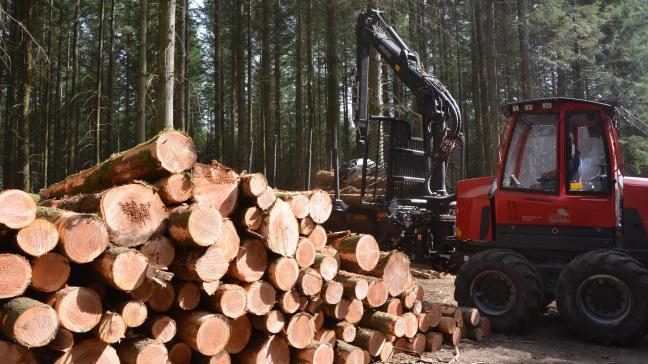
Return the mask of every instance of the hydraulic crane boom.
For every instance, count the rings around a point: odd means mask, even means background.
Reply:
[[[355,123],[360,132],[359,142],[363,142],[362,137],[368,118],[368,81],[369,51],[371,46],[379,52],[383,60],[389,64],[395,73],[412,92],[415,96],[415,111],[421,115],[423,126],[423,145],[426,170],[431,171],[426,181],[428,198],[443,197],[447,195],[445,184],[445,164],[448,156],[460,131],[461,123],[461,114],[456,101],[442,83],[434,76],[424,71],[417,53],[411,50],[385,20],[380,11],[373,9],[359,15],[356,31],[357,41],[357,64],[356,83],[357,91],[356,98]],[[454,127],[448,131],[446,124],[451,116],[454,120]]]

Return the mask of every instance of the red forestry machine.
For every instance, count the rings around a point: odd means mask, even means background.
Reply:
[[[502,108],[510,119],[500,170],[496,177],[484,177],[459,181],[462,157],[461,117],[456,102],[438,79],[423,70],[418,55],[408,47],[387,23],[379,11],[371,10],[359,16],[357,27],[357,92],[355,96],[355,120],[362,155],[358,163],[362,168],[361,204],[345,208],[336,189],[337,212],[330,228],[352,228],[375,234],[388,249],[397,248],[408,252],[417,259],[458,271],[455,283],[455,297],[460,305],[475,306],[490,318],[494,329],[506,332],[521,329],[555,299],[560,313],[570,327],[585,337],[605,344],[626,344],[646,334],[648,319],[648,179],[624,177],[617,128],[619,109],[607,103],[564,98],[550,98],[516,102]],[[369,48],[374,47],[415,97],[416,112],[422,117],[422,137],[412,137],[409,122],[389,117],[367,115]]]

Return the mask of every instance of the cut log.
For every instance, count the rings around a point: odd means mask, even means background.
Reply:
[[[32,268],[28,260],[21,255],[15,254],[0,254],[0,299],[10,298],[22,295],[29,285],[32,277]]]
[[[252,324],[256,329],[270,334],[277,334],[281,332],[284,328],[286,323],[286,319],[284,315],[281,311],[276,310],[272,310],[266,314],[262,316],[256,316],[252,315],[249,317]]]
[[[11,189],[0,192],[0,225],[15,230],[24,228],[33,223],[36,217],[37,209],[36,203],[32,197],[27,193],[16,189]]]
[[[339,271],[336,277],[336,281],[340,282],[344,287],[344,296],[348,298],[352,298],[362,300],[367,297],[368,289],[368,283],[367,279],[359,275],[354,274],[342,271]]]
[[[436,327],[439,323],[442,316],[442,311],[441,306],[440,306],[436,304],[431,304],[433,305],[428,305],[424,308],[424,312],[428,315],[430,322],[430,327]]]
[[[325,283],[321,292],[321,297],[324,302],[328,304],[335,304],[339,303],[343,296],[344,288],[342,284],[336,281],[329,281]]]
[[[197,364],[231,364],[232,360],[229,353],[223,349],[217,354],[213,356],[206,356],[198,354],[195,355],[194,362]]]
[[[299,308],[300,303],[299,300],[299,293],[294,289],[287,292],[281,292],[278,297],[277,306],[283,313],[290,314],[295,313]]]
[[[98,294],[89,288],[83,287],[68,286],[49,296],[46,303],[53,307],[58,316],[61,326],[73,332],[78,333],[88,332],[98,324],[103,314],[103,309],[101,300]]]
[[[163,344],[164,344],[172,340],[175,336],[177,332],[177,326],[176,321],[172,318],[166,315],[156,315],[147,320],[146,326],[147,330],[147,334],[149,334],[151,338]]]
[[[393,353],[394,347],[392,342],[386,341],[383,346],[381,353],[379,355],[379,359],[383,362],[387,362],[391,357]]]
[[[339,269],[338,262],[335,258],[321,253],[317,253],[314,260],[313,268],[319,272],[322,278],[326,281],[330,281],[336,277]]]
[[[409,258],[403,253],[395,250],[388,253],[382,252],[381,251],[378,263],[375,268],[367,273],[370,275],[376,277],[381,278],[387,286],[389,293],[392,297],[397,297],[403,292],[410,282],[409,268],[410,264]]]
[[[177,278],[189,281],[204,282],[212,282],[221,279],[227,273],[230,263],[225,258],[222,253],[222,249],[215,245],[205,248],[191,248],[179,249],[176,254],[176,257],[169,269],[174,273]]]
[[[248,282],[248,283],[258,281],[263,276],[268,265],[267,252],[264,246],[259,240],[251,239],[246,239],[242,243],[236,256],[229,265],[229,269],[228,274],[239,281]]]
[[[27,254],[35,257],[39,257],[55,248],[59,240],[58,230],[54,224],[45,219],[39,218],[34,220],[31,224],[19,230],[16,236],[16,243],[21,250]]]
[[[459,327],[463,326],[463,315],[459,307],[452,305],[440,305],[442,313],[442,316],[449,317],[453,318],[456,322],[456,326]]]
[[[307,268],[301,271],[300,276],[297,283],[297,287],[300,292],[304,295],[310,297],[319,295],[321,291],[323,284],[322,278],[320,274],[315,270],[311,268]]]
[[[263,221],[263,211],[255,206],[243,208],[236,213],[234,218],[237,226],[241,227],[242,229],[255,231],[259,229]]]
[[[435,330],[442,333],[447,334],[452,334],[457,326],[456,327],[456,322],[454,318],[450,317],[443,316],[440,320],[439,324],[437,325]]]
[[[325,316],[323,312],[321,311],[314,313],[313,316],[313,320],[312,318],[315,328],[316,332],[317,331],[322,329],[325,321]]]
[[[422,354],[425,350],[426,346],[426,337],[422,334],[418,334],[413,338],[407,339],[409,338],[400,338],[395,341],[394,346],[395,350],[410,353],[418,354],[418,355]]]
[[[443,334],[436,332],[428,332],[426,335],[426,350],[429,351],[436,351],[440,349],[443,345]]]
[[[389,298],[387,301],[379,310],[396,316],[401,316],[403,313],[403,306],[401,300],[397,298]]]
[[[224,349],[230,338],[232,332],[229,321],[225,316],[204,311],[179,311],[174,316],[178,325],[177,337],[193,349],[204,355],[215,355],[220,351]]]
[[[143,301],[132,299],[134,300],[125,300],[118,302],[115,306],[115,311],[121,315],[124,320],[125,324],[130,328],[138,327],[144,323],[148,315],[148,309]]]
[[[57,227],[60,241],[58,247],[59,250],[73,262],[81,264],[90,262],[97,258],[107,247],[109,242],[109,234],[106,226],[101,219],[94,215],[90,214],[82,214],[44,207],[38,207],[38,216],[52,222]]]
[[[72,332],[60,326],[55,337],[47,346],[51,350],[62,352],[66,352],[70,350],[74,345],[74,336]],[[7,360],[6,356],[0,356]],[[11,362],[11,360],[8,361]]]
[[[111,247],[104,252],[98,259],[93,262],[93,268],[103,279],[109,285],[120,290],[128,292],[134,290],[142,284],[146,276],[146,272],[148,265],[148,259],[143,254],[136,250],[123,247]]]
[[[303,269],[309,267],[314,263],[315,259],[316,250],[314,245],[311,240],[305,237],[299,237],[297,248],[295,254],[295,258],[297,262],[299,267]]]
[[[321,224],[325,223],[329,218],[332,211],[332,200],[330,196],[327,192],[320,189],[316,189],[309,192],[310,194],[310,210],[309,215],[315,223]]]
[[[120,360],[116,350],[108,344],[94,338],[86,340],[74,345],[71,349],[55,361],[55,364],[68,364],[72,363],[77,364],[112,364],[127,363],[124,359]]]
[[[342,265],[341,264],[341,260],[338,252],[334,247],[330,246],[324,246],[319,252],[322,254],[332,257],[338,262],[338,266]]]
[[[209,296],[213,295],[216,291],[220,285],[220,281],[215,281],[211,282],[201,282],[200,285],[201,290],[207,294]]]
[[[146,256],[150,264],[157,267],[168,267],[173,261],[175,257],[175,244],[169,239],[161,234],[151,239],[139,248],[139,251]]]
[[[407,338],[414,338],[414,337],[417,333],[419,329],[418,320],[417,316],[413,313],[409,312],[402,314],[402,318],[404,318],[406,323],[406,328],[404,336]]]
[[[198,283],[192,282],[177,281],[174,285],[175,297],[175,301],[174,305],[179,308],[185,310],[192,310],[197,307],[200,302],[201,297],[200,292],[200,287]]]
[[[320,225],[315,225],[312,230],[308,235],[308,237],[315,246],[316,251],[321,251],[325,247],[327,243],[326,230]]]
[[[311,298],[305,296],[300,298],[304,301],[303,303],[303,307],[301,307],[301,310],[307,312],[311,314],[314,314],[321,311],[325,303],[321,296],[319,297],[315,297]]]
[[[32,364],[39,364],[34,355],[34,351],[27,348],[22,345],[0,340],[0,357],[2,357],[4,362],[9,363]]]
[[[359,327],[356,333],[355,338],[352,343],[354,345],[361,348],[366,350],[370,356],[375,357],[380,355],[386,342],[387,342],[385,336],[382,332],[375,330]]]
[[[102,341],[109,344],[113,344],[118,342],[125,337],[127,326],[122,316],[118,313],[110,311],[106,311],[102,316],[99,322],[93,330],[96,337]]]
[[[380,254],[379,246],[373,236],[366,234],[350,235],[336,239],[332,239],[329,243],[338,251],[344,269],[358,273],[362,273],[370,271],[376,268]]]
[[[192,360],[193,353],[191,349],[187,344],[180,342],[175,342],[172,344],[167,346],[168,348],[168,360],[173,364],[190,364]]]
[[[148,338],[134,338],[123,341],[118,347],[118,351],[119,357],[124,364],[135,364],[158,363],[166,363],[168,359],[168,352],[166,347],[161,343],[155,340]]]
[[[371,277],[367,280],[369,281],[368,286],[367,297],[362,301],[366,306],[370,308],[376,308],[384,305],[389,297],[389,293],[387,287],[382,280]]]
[[[444,333],[443,336],[444,341],[447,345],[451,345],[455,347],[457,347],[460,343],[462,339],[462,331],[460,327],[455,327],[453,331],[450,333]]]
[[[129,291],[130,296],[134,299],[139,300],[146,302],[151,298],[154,292],[153,291],[154,287],[159,284],[149,279],[145,279],[139,287],[130,292]]]
[[[307,364],[333,364],[334,356],[334,352],[333,348],[331,344],[327,343],[316,342],[304,349],[296,350],[293,351],[293,361],[298,363]]]
[[[346,321],[350,323],[354,324],[359,323],[362,318],[364,313],[364,308],[361,300],[354,299],[350,299],[349,302],[348,311],[344,319]]]
[[[430,329],[431,325],[431,319],[429,314],[425,313],[421,312],[423,313],[416,314],[416,315],[418,322],[418,330],[421,332],[425,333]]]
[[[191,198],[193,193],[193,187],[190,179],[187,175],[180,173],[176,173],[162,178],[155,183],[158,193],[165,204],[172,205],[183,203]]]
[[[212,296],[206,297],[205,302],[210,309],[220,313],[230,318],[237,318],[245,314],[247,309],[247,293],[241,286],[233,284],[221,284]]]
[[[231,330],[232,334],[230,337],[228,342],[224,349],[224,351],[230,354],[234,354],[238,353],[244,349],[248,344],[250,340],[252,333],[252,327],[248,315],[244,315],[230,321]],[[220,353],[215,355],[218,356]]]
[[[273,286],[279,290],[284,291],[290,291],[295,285],[300,275],[299,267],[295,259],[290,257],[279,256],[272,260],[270,262],[267,269],[268,279]]]
[[[381,331],[385,334],[397,337],[401,337],[405,334],[407,327],[407,323],[404,318],[379,311],[371,310],[366,310],[360,322],[361,326]]]
[[[250,313],[257,315],[263,315],[269,312],[274,305],[276,298],[276,292],[272,285],[265,281],[259,281],[251,283],[244,286],[247,296],[247,308]]]
[[[152,283],[152,294],[147,303],[149,305],[150,309],[156,312],[163,312],[169,310],[173,305],[175,301],[175,291],[172,285],[170,284],[161,285],[156,283]]]
[[[304,236],[308,236],[315,229],[316,225],[314,221],[309,217],[305,217],[305,218],[299,220],[299,233]]]
[[[315,332],[314,324],[312,320],[312,316],[308,313],[300,312],[291,317],[286,328],[286,336],[290,346],[299,349],[303,349],[309,346],[313,343]]]
[[[241,194],[247,198],[253,199],[261,195],[268,187],[268,183],[266,178],[263,174],[259,173],[253,173],[251,174],[244,174],[241,176],[240,185]]]
[[[338,340],[334,349],[335,353],[334,364],[364,364],[365,358],[364,354],[362,349],[340,340]]]
[[[258,334],[250,340],[250,344],[241,352],[237,356],[238,361],[242,364],[254,364],[277,363],[290,363],[290,352],[288,344],[285,338],[281,335],[273,335],[269,336],[262,334]]]
[[[239,251],[240,245],[240,238],[237,232],[236,228],[234,224],[231,220],[227,219],[223,219],[223,223],[221,235],[214,245],[220,250],[223,256],[228,262],[234,259]]]
[[[481,318],[480,312],[476,308],[460,307],[460,311],[461,311],[464,323],[469,326],[472,327],[479,325]]]
[[[256,199],[256,204],[261,210],[265,211],[269,209],[273,206],[276,201],[277,197],[275,192],[273,188],[267,187],[265,191],[260,195]]]
[[[264,218],[261,226],[259,232],[264,238],[264,242],[268,249],[277,254],[285,256],[294,256],[296,250],[299,237],[297,221],[289,207],[284,201],[277,201]]]
[[[423,298],[423,288],[417,285],[413,285],[405,289],[405,291],[400,294],[399,297],[403,302],[404,307],[408,309],[412,308],[416,301],[421,301]]]
[[[59,325],[57,314],[50,306],[30,298],[26,297],[17,297],[4,304],[2,308],[2,320],[1,327],[5,336],[10,338],[16,342],[27,347],[41,347],[47,345],[55,338]]]
[[[310,200],[308,196],[301,192],[277,191],[277,197],[283,200],[289,204],[294,214],[298,219],[302,219],[306,217],[310,214]]]
[[[418,300],[415,300],[413,303],[411,308],[409,309],[411,313],[418,314],[422,312],[422,301]]]
[[[487,316],[482,316],[480,319],[479,327],[482,331],[483,336],[487,336],[490,335],[491,330],[491,326],[490,321]]]
[[[336,335],[337,339],[349,343],[353,342],[356,337],[357,330],[354,325],[347,322],[338,322],[334,328]]]
[[[214,244],[220,238],[222,231],[222,217],[218,211],[212,207],[204,205],[192,205],[190,206],[181,206],[172,210],[169,215],[169,233],[176,243],[184,245],[205,247]]]
[[[468,333],[467,337],[472,340],[479,342],[483,340],[484,335],[482,329],[477,327],[472,327],[467,329]]]
[[[210,206],[218,210],[223,217],[228,217],[234,210],[237,204],[238,198],[240,177],[234,170],[215,161],[212,161],[211,165],[197,163],[192,170],[192,180],[194,185],[193,192],[194,201],[199,204]]]
[[[191,168],[195,164],[197,156],[193,142],[187,135],[176,131],[164,131],[152,139],[131,149],[113,156],[109,159],[91,168],[67,177],[62,181],[51,185],[40,191],[40,195],[45,198],[51,198],[99,191],[109,187],[126,183],[136,180],[145,180],[154,178],[161,175],[172,173],[179,173]]]
[[[330,329],[322,329],[317,331],[315,335],[315,339],[317,342],[324,343],[334,346],[336,343],[336,334],[334,330]]]

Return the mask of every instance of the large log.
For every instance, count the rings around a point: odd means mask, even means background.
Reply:
[[[185,310],[192,310],[197,307],[200,302],[201,298],[200,290],[200,285],[194,282],[181,281],[177,281],[173,284],[174,286],[175,296],[175,300],[174,305],[179,308]]]
[[[125,337],[127,326],[122,316],[118,313],[110,311],[106,311],[102,316],[99,322],[93,330],[96,337],[102,341],[109,344],[113,344],[118,342]]]
[[[223,350],[215,355],[211,356],[205,356],[200,354],[196,354],[193,361],[197,364],[232,364],[232,359],[230,353],[224,350]]]
[[[264,237],[264,242],[268,249],[277,254],[285,256],[294,256],[297,246],[299,235],[297,221],[289,206],[281,200],[276,202],[266,215],[258,232]]]
[[[157,315],[152,317],[147,321],[145,325],[147,330],[147,334],[152,338],[157,341],[164,344],[172,340],[175,336],[177,332],[177,323],[173,318],[166,315]]]
[[[266,177],[260,173],[254,173],[250,174],[245,174],[241,176],[240,187],[242,195],[249,199],[255,198],[259,196],[267,190],[268,184]]]
[[[378,263],[380,252],[378,244],[372,235],[364,234],[357,234],[355,235],[349,235],[339,238],[333,239],[329,242],[338,252],[344,269],[359,273],[364,273],[373,270]]]
[[[305,364],[333,364],[334,356],[334,352],[333,348],[331,344],[327,343],[316,342],[308,347],[303,349],[293,351],[293,359],[296,363]]]
[[[61,326],[73,332],[78,333],[88,332],[98,324],[103,314],[103,308],[101,300],[98,294],[91,289],[84,287],[67,286],[50,296],[45,302],[53,307],[58,316]]]
[[[332,346],[336,344],[336,334],[334,330],[330,329],[321,329],[316,332],[315,337],[316,342],[324,343],[328,344]]]
[[[238,200],[240,176],[233,170],[213,160],[211,165],[197,163],[192,170],[192,180],[194,185],[193,192],[193,198],[198,204],[210,206],[218,210],[223,217],[228,217],[235,209]]]
[[[168,352],[165,346],[161,343],[155,340],[148,338],[134,338],[123,341],[118,347],[118,351],[119,357],[124,364],[134,364],[157,363],[166,363],[168,359]]]
[[[189,206],[181,206],[173,209],[169,215],[169,233],[176,243],[191,246],[206,247],[215,243],[221,237],[223,223],[222,218],[218,210],[206,205],[193,205]]]
[[[450,317],[442,316],[439,323],[436,327],[435,330],[442,333],[447,334],[452,334],[457,326],[454,318]]]
[[[367,329],[369,328],[358,327],[356,333],[355,338],[352,342],[352,344],[366,350],[373,357],[380,355],[386,342],[385,335],[381,332],[377,330]]]
[[[284,291],[290,291],[295,285],[300,275],[299,267],[295,259],[290,257],[278,256],[269,263],[267,270],[267,275],[268,279],[273,286],[279,290]]]
[[[387,287],[382,280],[372,277],[368,277],[368,284],[367,297],[363,301],[364,305],[370,308],[376,308],[381,306],[385,304],[388,298],[389,294]]]
[[[230,318],[237,318],[245,314],[247,310],[247,293],[241,286],[234,284],[221,284],[213,295],[205,298],[205,301],[209,308]]]
[[[234,354],[238,353],[244,349],[248,344],[250,340],[252,333],[252,327],[248,315],[244,315],[230,321],[231,330],[232,334],[229,339],[229,340],[224,349],[224,351],[230,354]]]
[[[362,349],[340,340],[338,340],[334,349],[335,353],[335,357],[334,364],[364,364],[365,360],[364,354]]]
[[[402,351],[415,354],[420,355],[425,351],[426,345],[426,338],[424,334],[419,334],[412,338],[399,338],[394,342],[394,346],[397,351]]]
[[[249,345],[241,352],[237,356],[237,358],[241,364],[255,364],[278,363],[290,363],[290,352],[288,344],[285,338],[281,335],[274,335],[268,336],[264,334],[258,334],[251,339]]]
[[[406,323],[406,328],[404,336],[411,339],[412,338],[416,335],[419,330],[419,325],[417,316],[413,313],[411,312],[407,312],[402,315],[402,318],[404,318]]]
[[[309,346],[313,343],[315,332],[315,327],[310,314],[302,312],[293,315],[290,319],[286,329],[286,336],[290,346],[299,349],[303,349]]]
[[[230,339],[232,333],[230,323],[226,317],[218,314],[214,314],[206,311],[179,311],[174,316],[178,325],[177,337],[193,349],[204,355],[216,355],[219,351],[223,350]]]
[[[131,182],[138,179],[149,180],[161,175],[173,173],[179,173],[191,168],[195,163],[197,158],[194,143],[187,135],[176,131],[164,131],[152,139],[131,149],[118,154],[103,162],[91,168],[67,177],[62,181],[51,185],[40,191],[40,195],[45,198],[50,198],[99,191],[113,186]]]
[[[459,308],[462,314],[464,323],[469,326],[472,327],[479,325],[481,318],[480,311],[475,308],[461,307]]]
[[[91,262],[96,258],[107,248],[109,241],[109,234],[106,226],[101,219],[94,215],[90,214],[81,214],[52,208],[42,207],[38,207],[38,216],[46,219],[56,225],[59,233],[59,240],[58,250],[60,251],[73,262],[81,264]]]
[[[281,311],[277,310],[271,310],[271,311],[262,316],[250,315],[250,320],[253,326],[258,330],[265,332],[269,334],[277,334],[281,332],[284,328],[286,323],[286,317]]]
[[[404,318],[379,311],[367,310],[360,321],[360,325],[366,327],[381,331],[385,334],[400,337],[404,335],[407,328],[407,324]]]
[[[229,262],[222,254],[222,249],[215,245],[205,248],[184,248],[177,251],[175,260],[171,264],[170,269],[175,275],[178,278],[189,281],[204,282],[211,282],[219,280],[227,273],[229,266]]]
[[[315,228],[317,224],[308,216],[304,218],[299,220],[299,232],[301,235],[308,236]]]
[[[276,291],[270,283],[261,280],[259,281],[247,284],[243,288],[245,289],[247,296],[247,308],[250,313],[257,315],[263,315],[269,312],[272,308],[276,300]]]
[[[59,240],[58,230],[54,224],[45,219],[37,218],[31,224],[19,230],[16,236],[16,243],[23,252],[29,255],[37,257],[47,253],[55,248]]]
[[[295,254],[295,258],[299,267],[303,269],[309,267],[313,264],[315,260],[316,250],[314,245],[311,240],[305,237],[299,237],[297,248]]]
[[[123,247],[111,247],[104,252],[98,259],[93,262],[93,268],[103,279],[108,284],[117,289],[128,292],[133,290],[140,286],[145,278],[148,265],[148,260],[143,254],[136,250]]]
[[[151,265],[158,267],[168,267],[173,261],[175,257],[175,244],[169,239],[161,234],[152,238],[138,249],[139,251],[147,257]]]
[[[30,195],[22,191],[14,189],[11,189],[0,192],[0,227],[3,226],[10,229],[19,229],[27,227],[35,220],[37,209],[36,203]]]
[[[155,286],[159,284],[150,279],[145,279],[140,286],[129,293],[129,294],[133,299],[140,300],[144,302],[148,302],[153,295],[154,294],[153,290]]]
[[[403,314],[403,306],[401,300],[397,298],[389,298],[383,306],[379,308],[379,310],[393,315],[400,316]]]
[[[268,264],[267,255],[267,251],[264,246],[260,241],[253,239],[246,239],[242,243],[236,256],[230,263],[228,273],[231,277],[244,282],[254,282],[260,279],[264,274]]]
[[[381,252],[378,263],[374,269],[366,274],[376,277],[381,278],[387,286],[389,293],[392,297],[398,297],[410,283],[412,277],[409,275],[410,263],[409,258],[403,253],[395,250],[390,252]]]
[[[32,269],[28,260],[21,255],[15,254],[0,254],[0,299],[10,298],[18,296],[23,294],[29,285],[32,277]]]
[[[65,353],[54,362],[54,364],[119,364],[126,361],[120,361],[120,358],[114,348],[98,339],[93,338],[86,340],[74,345],[71,350]]]
[[[440,349],[443,345],[443,334],[436,332],[428,332],[426,335],[426,350],[429,351],[436,351]]]
[[[148,315],[148,311],[144,301],[134,300],[123,300],[119,302],[115,305],[115,311],[121,315],[124,320],[125,324],[130,328],[138,327],[144,323]]]
[[[330,196],[327,192],[320,189],[315,189],[308,192],[310,195],[310,208],[309,215],[315,223],[321,224],[325,223],[328,219],[332,211],[332,200]]]
[[[383,362],[388,362],[391,357],[393,353],[394,347],[392,342],[386,341],[383,346],[382,350],[379,355],[379,359]]]
[[[10,338],[18,343],[27,347],[39,347],[44,346],[51,342],[55,337],[59,327],[59,324],[56,312],[48,305],[27,297],[17,297],[4,304],[2,308],[2,319],[1,328],[5,336]]]
[[[155,186],[161,199],[168,205],[173,205],[182,203],[192,198],[193,188],[190,178],[186,175],[181,173],[176,173],[162,178],[155,183]]]

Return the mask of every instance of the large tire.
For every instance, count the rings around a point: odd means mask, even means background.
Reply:
[[[526,327],[528,322],[537,318],[543,308],[544,296],[541,278],[530,262],[522,256],[509,250],[495,249],[481,252],[472,256],[468,261],[461,266],[455,281],[455,299],[460,306],[476,307],[486,316],[490,319],[493,330],[501,332],[514,332]]]
[[[574,259],[562,272],[556,286],[557,308],[569,328],[589,340],[608,345],[625,345],[643,337],[648,319],[648,270],[640,263],[621,251],[599,250],[586,253]]]

